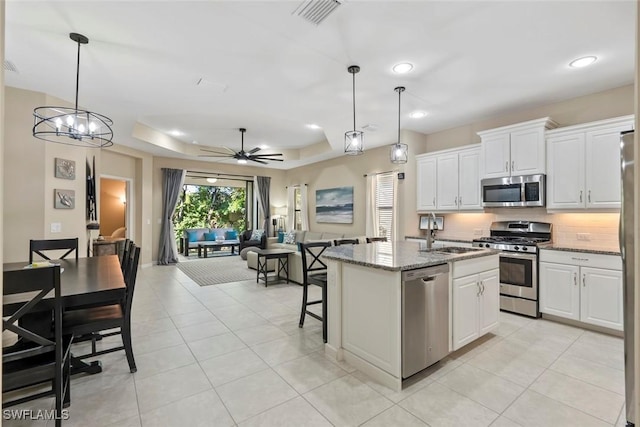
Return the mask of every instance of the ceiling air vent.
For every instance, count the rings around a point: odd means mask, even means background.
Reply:
[[[10,61],[5,59],[4,62],[4,70],[13,72],[18,73],[17,66],[16,68],[15,64]]]
[[[337,7],[341,5],[341,1],[337,0],[305,0],[294,10],[293,14],[296,14],[311,23],[318,25],[334,11]]]

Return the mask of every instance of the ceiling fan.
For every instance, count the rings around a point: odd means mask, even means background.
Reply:
[[[266,154],[254,154],[261,150],[261,148],[257,147],[249,151],[244,151],[244,134],[247,130],[244,128],[240,128],[241,136],[241,150],[237,152],[226,147],[221,147],[228,151],[227,152],[223,152],[201,148],[201,150],[212,154],[199,155],[199,157],[235,158],[240,164],[245,164],[249,161],[251,161],[263,164],[267,164],[267,161],[278,161],[282,162],[283,158],[276,158],[284,155],[280,153]]]

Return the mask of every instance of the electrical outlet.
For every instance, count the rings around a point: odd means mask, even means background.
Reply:
[[[590,241],[591,239],[591,234],[589,233],[577,233],[577,240],[584,241]]]
[[[483,234],[483,230],[481,228],[478,228],[474,229],[474,235],[477,236],[482,236]]]
[[[61,233],[61,223],[57,222],[55,223],[51,223],[50,226],[50,232],[53,233]]]

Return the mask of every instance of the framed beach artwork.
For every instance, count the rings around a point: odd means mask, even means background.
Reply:
[[[76,168],[75,165],[75,161],[64,159],[59,158],[55,158],[55,177],[65,179],[71,180],[75,180],[75,172]]]
[[[75,191],[71,190],[55,189],[54,192],[54,209],[75,209]]]
[[[353,223],[353,186],[348,187],[340,187],[320,190],[316,190],[316,223]]]

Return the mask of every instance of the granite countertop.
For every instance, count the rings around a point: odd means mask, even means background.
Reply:
[[[456,242],[461,243],[472,243],[472,240],[466,239],[449,238],[436,236],[435,240],[438,241]],[[426,241],[426,235],[421,235],[423,236],[405,236],[405,240],[406,238],[417,239],[425,239]]]
[[[345,245],[330,247],[323,253],[323,258],[369,267],[393,271],[402,271],[426,267],[445,263],[496,254],[498,251],[487,249],[477,249],[467,253],[459,254],[438,252],[436,248],[431,252],[421,252],[425,245],[420,242],[394,241],[396,242],[377,242],[369,244]]]
[[[598,249],[590,248],[575,246],[571,246],[564,244],[559,244],[551,242],[551,243],[540,244],[539,247],[541,249],[575,252],[608,255],[619,256],[621,255],[620,249],[614,250]]]

